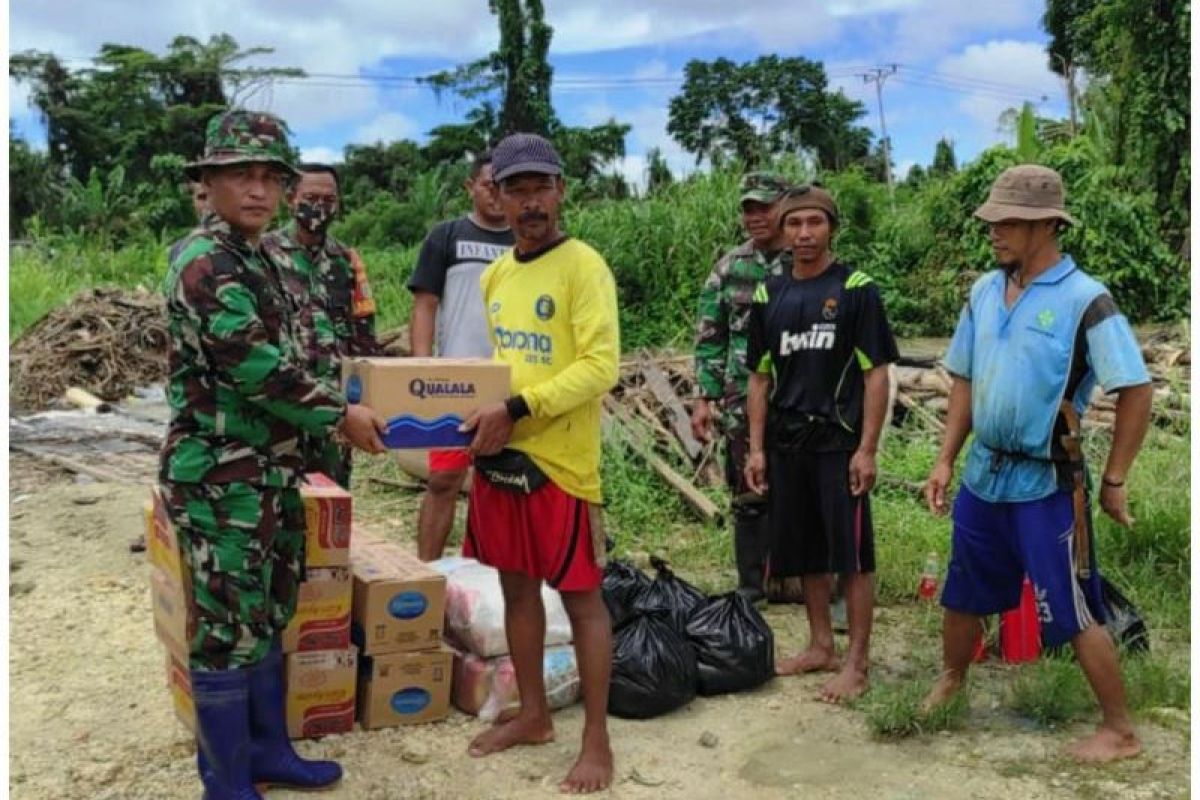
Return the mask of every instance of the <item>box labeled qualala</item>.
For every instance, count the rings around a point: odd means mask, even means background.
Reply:
[[[474,433],[458,431],[461,425],[473,411],[487,404],[505,401],[510,395],[510,370],[509,365],[487,359],[411,358],[351,358],[343,361],[343,384],[348,401],[369,406],[387,421],[387,430],[382,438],[386,446],[393,449],[460,448],[470,444]]]

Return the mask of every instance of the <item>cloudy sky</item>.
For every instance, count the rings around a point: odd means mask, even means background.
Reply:
[[[1030,99],[1045,115],[1066,115],[1064,85],[1046,66],[1042,0],[788,0],[545,0],[547,20],[555,29],[550,58],[556,71],[552,101],[567,124],[593,124],[611,117],[632,124],[623,171],[640,182],[647,149],[660,146],[676,171],[694,169],[693,161],[666,134],[667,103],[678,91],[683,67],[690,59],[749,61],[762,54],[797,55],[824,62],[834,85],[867,105],[863,122],[879,133],[875,88],[860,76],[870,68],[897,64],[897,72],[884,83],[884,111],[900,173],[913,163],[928,164],[940,136],[952,139],[961,162],[1003,138],[996,121],[1004,110]],[[228,31],[244,46],[273,47],[275,52],[250,63],[300,66],[311,76],[306,80],[276,84],[246,104],[282,114],[290,123],[307,158],[336,161],[345,144],[411,138],[422,142],[432,126],[460,120],[471,105],[414,84],[411,78],[479,57],[496,46],[498,34],[485,0],[299,0],[89,0],[40,0],[9,4],[10,50],[49,50],[79,68],[106,42],[137,45],[160,53],[176,34],[205,38]],[[10,114],[22,135],[39,144],[44,136],[25,89],[10,82]]]

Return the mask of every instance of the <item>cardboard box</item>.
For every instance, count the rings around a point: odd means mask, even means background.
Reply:
[[[283,652],[288,653],[301,651],[344,650],[350,646],[350,615],[352,604],[352,585],[349,567],[319,567],[307,569],[307,579],[300,584],[296,613],[282,635]]]
[[[451,684],[453,652],[442,647],[431,651],[393,653],[363,658],[360,672],[358,705],[360,721],[364,729],[429,722],[443,719],[448,715]]]
[[[312,567],[349,566],[349,546],[351,534],[352,504],[352,495],[326,475],[319,473],[306,474],[300,492],[305,511],[306,527],[306,566]]]
[[[151,488],[151,498],[143,504],[147,560],[155,567],[161,570],[176,583],[182,584],[188,569],[182,558],[178,540],[158,489]]]
[[[186,656],[178,657],[168,651],[166,659],[167,685],[173,708],[178,719],[190,730],[196,732],[195,708]]]
[[[168,651],[187,663],[189,637],[187,632],[188,612],[187,596],[184,587],[156,567],[150,570],[151,598],[155,632],[157,637]]]
[[[356,650],[350,648],[342,651],[316,651],[291,654],[285,659],[286,707],[288,733],[291,738],[305,738],[348,732],[353,729],[356,696],[358,664]],[[195,706],[186,659],[168,653],[166,660],[168,689],[176,715],[189,730],[196,730]]]
[[[373,656],[390,652],[435,649],[440,647],[444,620],[446,578],[397,544],[356,540],[352,544],[353,600],[352,635],[363,656]]]
[[[352,647],[341,650],[296,652],[286,656],[285,667],[287,690],[287,721],[289,736],[293,738],[307,738],[351,731],[354,723],[358,667],[356,650]]]
[[[459,432],[458,428],[470,413],[483,405],[504,400],[510,395],[510,369],[508,365],[487,359],[411,358],[351,358],[343,361],[343,381],[348,401],[369,406],[387,420],[388,428],[383,440],[388,448],[451,448],[468,446],[473,434]]]

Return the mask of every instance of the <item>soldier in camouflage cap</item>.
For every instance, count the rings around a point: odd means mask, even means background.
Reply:
[[[763,499],[748,489],[742,473],[748,449],[746,402],[749,373],[746,362],[748,324],[754,291],[769,276],[780,274],[792,261],[783,247],[776,216],[776,206],[790,186],[782,176],[768,172],[752,172],[743,177],[740,189],[742,224],[749,238],[719,259],[701,290],[695,350],[696,380],[698,396],[693,407],[692,424],[694,434],[703,441],[711,437],[715,409],[719,428],[726,441],[726,479],[733,495],[734,545],[740,591],[754,602],[763,598],[768,539]]]
[[[364,264],[358,252],[334,238],[327,230],[340,209],[340,181],[336,170],[330,165],[312,163],[298,165],[299,177],[285,197],[293,217],[287,225],[265,236],[264,247],[281,267],[284,284],[299,306],[298,324],[309,371],[335,391],[341,385],[341,363],[345,357],[379,355],[381,351],[375,336],[375,306]],[[345,488],[349,488],[351,469],[351,448],[331,438],[307,435],[303,445],[306,472],[322,472]]]
[[[306,368],[296,332],[297,307],[281,283],[279,268],[261,248],[260,236],[278,207],[285,185],[293,175],[284,123],[271,115],[229,110],[210,122],[204,157],[186,167],[207,189],[211,212],[186,239],[171,262],[164,284],[170,335],[168,397],[172,413],[161,457],[160,488],[176,529],[187,574],[189,662],[196,709],[199,771],[208,798],[259,798],[255,782],[317,789],[341,778],[338,764],[301,760],[290,745],[286,731],[280,634],[293,615],[303,569],[304,517],[297,487],[302,465],[299,442],[304,434],[328,436],[335,429],[364,450],[382,452],[378,432],[383,422],[367,407],[348,405],[342,394],[319,382]]]

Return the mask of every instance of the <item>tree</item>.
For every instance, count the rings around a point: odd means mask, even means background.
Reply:
[[[28,220],[51,204],[51,199],[57,188],[52,179],[53,174],[49,166],[47,154],[30,148],[27,142],[18,135],[11,121],[9,127],[9,186],[10,238],[18,238],[23,234]]]
[[[647,193],[653,194],[670,185],[674,182],[674,177],[660,148],[654,147],[647,152]]]
[[[1133,174],[1146,176],[1146,185],[1154,191],[1168,236],[1177,244],[1184,240],[1190,216],[1190,2],[1161,0],[1049,0],[1042,24],[1052,38],[1048,49],[1052,65],[1061,58],[1086,70],[1094,78],[1088,92],[1105,95],[1102,104],[1112,111],[1104,137],[1111,141],[1114,164],[1131,166]]]
[[[489,0],[489,11],[498,18],[500,37],[498,49],[476,61],[422,79],[437,91],[451,90],[468,100],[500,93],[499,133],[503,135],[520,131],[549,135],[554,121],[550,95],[553,70],[547,59],[553,30],[544,20],[544,9],[541,0]]]
[[[957,170],[957,164],[953,144],[950,140],[943,137],[937,143],[932,164],[929,170],[930,175],[942,177],[954,174]]]
[[[772,54],[740,65],[722,57],[712,62],[693,60],[686,65],[683,92],[670,100],[668,131],[683,148],[696,156],[697,161],[734,155],[750,169],[777,155],[808,149],[815,151],[820,166],[836,170],[867,156],[871,138],[869,129],[853,124],[866,112],[861,103],[846,98],[841,92],[830,92],[823,64],[800,57],[781,58]]]

